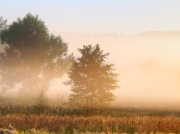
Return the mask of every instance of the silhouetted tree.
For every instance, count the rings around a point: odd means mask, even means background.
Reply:
[[[31,91],[31,95],[36,96],[39,92],[48,90],[50,81],[61,76],[69,67],[72,61],[73,56],[67,54],[68,48],[67,44],[63,42],[60,36],[49,35],[47,28],[44,23],[44,22],[39,19],[38,16],[34,16],[28,13],[23,19],[18,18],[18,19],[1,32],[1,39],[3,43],[9,45],[6,49],[5,53],[1,53],[0,58],[0,67],[2,78],[4,84],[4,88],[8,89],[14,87],[17,83],[21,83],[21,87],[22,91]]]
[[[116,98],[115,97],[111,91],[117,88],[117,74],[113,72],[113,64],[109,64],[106,62],[107,56],[110,54],[106,53],[104,54],[102,50],[100,48],[97,44],[94,48],[90,45],[87,46],[83,46],[83,49],[78,49],[82,56],[76,60],[75,61],[71,68],[69,72],[69,76],[70,80],[66,84],[71,86],[71,91],[73,92],[70,96],[68,104],[72,107],[77,108],[81,108],[86,109],[87,113],[87,114],[93,110],[91,109],[98,108],[103,108],[109,106],[110,102],[114,100]]]
[[[34,107],[36,112],[37,113],[45,113],[47,108],[48,108],[48,101],[49,101],[47,96],[46,95],[44,91],[41,91],[38,95],[35,101]]]
[[[8,27],[7,26],[7,20],[4,20],[2,16],[0,16],[0,31],[4,28]]]
[[[2,16],[0,16],[0,34],[1,36],[1,31],[7,27],[7,20],[4,20]],[[1,49],[4,49],[0,47],[0,54],[2,51]],[[1,43],[1,38],[0,40],[0,45]]]

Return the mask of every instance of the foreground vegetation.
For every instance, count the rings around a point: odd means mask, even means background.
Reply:
[[[101,132],[108,133],[106,132],[112,133],[110,132],[117,133],[156,133],[160,132],[165,133],[180,133],[180,119],[179,117],[171,116],[165,116],[167,117],[159,116],[135,116],[129,117],[125,116],[120,117],[104,116],[99,116],[95,115],[95,116],[69,116],[47,115],[21,115],[15,114],[13,115],[5,115],[0,117],[0,128],[5,128],[10,124],[16,128],[19,132],[21,132],[25,133],[29,131],[35,131],[39,130],[48,132],[49,133],[74,133],[78,132],[82,133],[93,132],[99,133]]]

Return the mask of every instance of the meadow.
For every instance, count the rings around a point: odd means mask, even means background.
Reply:
[[[44,132],[51,133],[63,134],[70,133],[68,134],[77,133],[127,133],[131,134],[136,133],[180,133],[180,118],[175,116],[123,116],[119,117],[107,116],[98,115],[84,116],[70,116],[66,115],[62,116],[56,115],[47,115],[43,114],[39,115],[28,115],[13,114],[9,115],[5,115],[0,117],[0,128],[5,128],[10,124],[15,127],[18,132],[21,133],[36,133],[34,134],[42,133],[46,133]]]

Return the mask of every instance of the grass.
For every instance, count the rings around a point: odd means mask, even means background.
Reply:
[[[175,116],[135,116],[129,117],[125,116],[123,117],[101,116],[86,116],[88,117],[82,116],[69,116],[47,115],[20,115],[14,114],[12,115],[5,115],[0,117],[0,128],[6,128],[10,124],[16,128],[19,133],[30,133],[30,131],[34,131],[34,133],[60,133],[65,134],[70,133],[68,134],[77,133],[111,133],[145,133],[180,133],[180,118]]]
[[[95,133],[93,134],[100,133],[100,134],[107,133],[126,133],[130,134],[137,133],[180,133],[180,112],[177,110],[165,110],[167,109],[162,110],[142,108],[117,108],[96,110],[92,111],[88,117],[85,111],[79,110],[66,109],[61,107],[47,108],[45,113],[38,112],[34,107],[30,106],[3,105],[0,108],[0,129],[8,129],[8,125],[10,124],[15,127],[18,133],[23,134],[50,134],[48,133],[55,134],[76,134],[82,133],[86,134]]]

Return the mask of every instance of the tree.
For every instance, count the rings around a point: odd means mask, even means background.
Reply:
[[[2,29],[7,27],[7,23],[6,25],[7,21],[8,20],[4,20],[2,16],[0,16],[0,32],[1,30]]]
[[[4,20],[2,16],[0,16],[0,34],[1,36],[1,31],[6,28],[7,28],[7,20]],[[5,52],[3,51],[6,46],[3,46],[3,48],[1,44],[0,49],[0,53]],[[0,40],[0,45],[1,43],[1,38]]]
[[[48,100],[47,96],[46,96],[44,91],[41,91],[38,95],[36,99],[34,107],[36,112],[38,113],[42,113],[46,112],[46,111],[48,107]]]
[[[66,84],[71,86],[71,88],[72,94],[70,94],[69,101],[69,105],[76,108],[81,108],[86,109],[87,113],[87,114],[91,111],[96,108],[103,108],[109,106],[110,102],[116,99],[115,98],[115,97],[111,91],[117,88],[117,78],[118,74],[114,73],[113,70],[113,64],[108,64],[106,61],[107,57],[109,54],[104,52],[100,49],[99,45],[94,46],[94,48],[90,45],[87,46],[83,46],[83,49],[78,49],[82,56],[76,60],[74,62],[69,72],[69,76],[70,80]]]
[[[3,88],[10,89],[17,85],[17,83],[21,83],[21,90],[25,92],[28,91],[33,96],[37,96],[42,90],[47,91],[50,83],[53,79],[61,77],[63,73],[67,71],[72,62],[73,56],[67,54],[68,48],[67,44],[63,42],[62,38],[59,36],[50,35],[43,21],[41,21],[38,17],[31,14],[27,14],[23,19],[18,18],[18,19],[1,32],[1,39],[3,43],[9,45],[6,49],[5,53],[1,53],[0,58],[0,67],[3,83]]]

